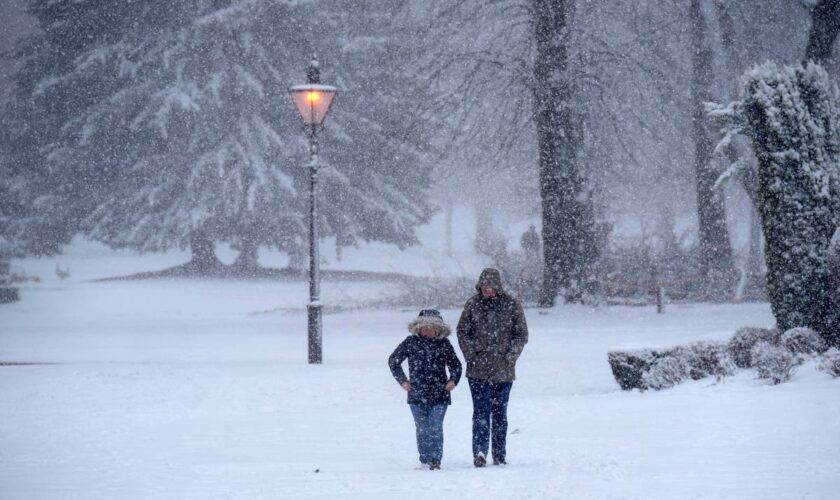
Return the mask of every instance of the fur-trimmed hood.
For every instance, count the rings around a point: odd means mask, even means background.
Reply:
[[[451,327],[445,323],[441,317],[437,316],[419,316],[408,324],[408,331],[413,335],[420,336],[421,327],[428,326],[434,326],[437,330],[436,338],[447,338],[451,333]]]

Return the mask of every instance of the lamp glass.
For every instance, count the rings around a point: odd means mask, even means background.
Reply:
[[[334,87],[325,85],[314,84],[294,86],[288,90],[305,125],[321,125],[329,111],[335,95],[338,90]]]

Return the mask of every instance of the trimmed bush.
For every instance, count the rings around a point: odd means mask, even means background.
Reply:
[[[693,380],[698,380],[705,377],[712,376],[719,380],[724,377],[732,375],[737,367],[728,350],[726,343],[708,342],[700,342],[692,344],[686,349],[688,358],[687,364],[690,368],[689,375]]]
[[[752,365],[751,361],[752,357],[752,350],[755,345],[760,342],[765,342],[774,345],[779,344],[779,333],[777,329],[772,329],[753,327],[741,327],[736,332],[728,344],[728,348],[731,358],[738,368],[750,368]]]
[[[822,354],[816,369],[829,374],[835,377],[840,377],[840,351],[836,348],[831,348]]]
[[[780,344],[794,354],[807,355],[815,355],[825,351],[828,347],[825,341],[817,332],[810,328],[806,327],[798,327],[787,330],[782,334]]]
[[[657,359],[642,375],[642,380],[643,388],[650,388],[655,390],[659,390],[672,387],[681,382],[689,377],[690,367],[688,363],[688,358],[684,355],[684,351],[673,351],[672,353]]]
[[[789,380],[797,365],[801,362],[800,358],[795,355],[785,348],[762,341],[756,344],[751,351],[751,362],[757,373],[758,378],[771,380],[775,385]]]
[[[656,352],[648,349],[641,349],[632,351],[614,351],[608,353],[608,362],[612,370],[613,376],[620,386],[622,390],[643,389],[647,388],[646,384],[643,377],[645,372],[649,370],[658,355]]]
[[[613,351],[607,355],[614,377],[623,390],[640,389],[640,390],[651,389],[658,390],[671,387],[687,379],[698,380],[712,375],[718,379],[732,374],[736,368],[725,343],[699,342],[686,346],[681,346],[662,351],[643,349],[631,351]]]

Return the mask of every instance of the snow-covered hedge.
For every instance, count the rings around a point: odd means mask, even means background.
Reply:
[[[648,349],[640,349],[638,350],[608,352],[608,362],[615,378],[622,390],[641,389],[647,388],[643,378],[644,374],[649,371],[652,366],[660,355],[655,351]]]
[[[756,371],[758,378],[770,380],[775,384],[786,382],[805,358],[823,353],[818,368],[835,376],[840,376],[840,350],[833,348],[825,353],[827,346],[823,338],[814,330],[804,327],[793,328],[780,335],[777,329],[744,327],[737,330],[729,342],[700,342],[663,350],[640,349],[627,351],[613,351],[608,354],[608,360],[615,378],[623,390],[650,389],[658,390],[671,387],[685,380],[697,380],[707,377],[722,378],[734,374],[737,368],[751,368]]]
[[[835,377],[840,377],[840,350],[836,348],[832,348],[821,355],[820,360],[817,366],[818,370],[829,374]]]
[[[719,378],[733,374],[736,366],[724,343],[699,342],[693,344],[660,351],[645,349],[629,351],[613,351],[608,354],[608,361],[615,377],[622,389],[626,390],[637,389],[661,389],[671,387],[687,379],[697,380],[711,376]]]
[[[656,360],[641,376],[641,384],[640,389],[648,388],[658,390],[671,387],[681,382],[689,377],[690,368],[686,356],[676,355],[666,355]]]
[[[804,327],[795,327],[784,332],[781,337],[781,345],[792,353],[798,355],[816,355],[826,350],[828,346],[824,340],[817,332],[810,328]]]
[[[775,384],[787,381],[793,373],[797,365],[801,362],[800,358],[795,355],[787,349],[781,346],[777,346],[766,342],[760,342],[752,348],[752,363],[756,371],[759,378],[771,380]]]
[[[767,342],[776,345],[779,341],[779,332],[776,328],[771,329],[754,327],[743,327],[738,329],[728,344],[728,348],[734,362],[738,368],[750,368],[752,356],[751,352],[753,347],[759,342]]]

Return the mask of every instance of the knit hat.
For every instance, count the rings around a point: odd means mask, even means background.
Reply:
[[[435,327],[437,331],[436,338],[444,338],[450,335],[452,329],[443,320],[439,311],[435,309],[422,309],[417,318],[408,324],[408,330],[414,335],[419,336],[421,329],[425,326],[431,326]]]

